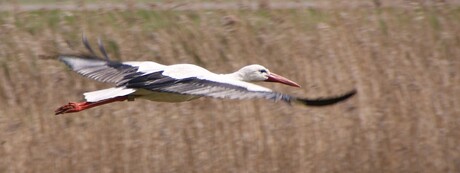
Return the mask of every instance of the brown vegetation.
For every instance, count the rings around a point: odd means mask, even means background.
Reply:
[[[408,8],[311,10],[205,11],[97,11],[75,12],[58,11],[13,13],[2,12],[0,19],[0,172],[460,172],[460,12],[457,8],[439,5],[433,7],[415,6]],[[274,84],[262,84],[276,90],[300,96],[316,97],[332,95],[356,88],[359,94],[346,102],[331,107],[308,108],[258,100],[231,101],[227,100],[205,99],[176,104],[141,101],[116,103],[74,114],[54,117],[53,110],[66,102],[82,100],[82,92],[104,88],[108,86],[78,76],[54,59],[44,58],[55,53],[81,49],[80,36],[84,31],[95,44],[95,38],[102,37],[113,59],[126,60],[150,60],[165,64],[182,63],[198,64],[217,72],[229,72],[249,63],[263,64],[273,71],[290,78],[304,85],[300,90]]]

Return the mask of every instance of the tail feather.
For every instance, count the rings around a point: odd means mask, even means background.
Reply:
[[[108,99],[117,97],[121,96],[125,96],[130,94],[136,91],[135,89],[125,88],[121,87],[117,87],[115,88],[111,88],[100,90],[89,92],[84,93],[85,100],[88,102],[95,102]]]

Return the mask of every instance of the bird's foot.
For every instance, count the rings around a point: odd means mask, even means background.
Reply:
[[[90,108],[106,104],[119,101],[129,100],[131,99],[127,96],[121,96],[117,97],[104,100],[93,102],[71,102],[66,105],[62,106],[55,111],[55,115],[63,114],[68,113],[78,112],[83,110],[90,109]],[[134,99],[134,97],[131,98]]]
[[[85,105],[87,105],[87,102],[71,102],[67,104],[58,108],[59,109],[55,110],[55,115],[63,114],[68,113],[78,112],[85,109]]]

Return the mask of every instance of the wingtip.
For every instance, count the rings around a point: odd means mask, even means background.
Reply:
[[[110,60],[102,42],[102,41],[99,37],[98,40],[98,46],[103,56],[103,58],[100,57],[96,55],[89,42],[87,38],[85,33],[82,33],[82,42],[85,47],[87,50],[87,52],[83,53],[77,53],[61,54],[57,55],[57,59],[67,64],[74,59],[83,59],[94,60],[105,61],[110,62]]]
[[[352,90],[347,92],[339,96],[333,97],[323,98],[311,99],[307,99],[297,98],[296,101],[304,105],[309,106],[318,106],[316,107],[333,105],[335,104],[346,100],[357,94],[357,90],[355,89]]]
[[[71,63],[69,63],[70,56],[68,55],[59,55],[57,59],[66,65],[70,67],[71,67]]]

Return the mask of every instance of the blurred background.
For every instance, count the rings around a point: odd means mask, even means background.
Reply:
[[[0,172],[354,172],[460,172],[460,2],[452,0],[403,0],[399,1],[361,0],[342,1],[336,0],[283,1],[279,0],[239,1],[183,0],[179,1],[161,0],[152,2],[145,0],[42,0],[0,0]],[[80,40],[84,32],[95,47],[97,38],[103,39],[112,60],[147,60],[165,64],[193,63],[219,73],[229,73],[247,64],[258,63],[301,84],[300,89],[270,83],[261,85],[294,95],[313,98],[339,94],[357,88],[358,94],[348,101],[329,107],[315,108],[296,106],[262,100],[234,100],[202,99],[181,103],[159,103],[142,100],[114,103],[78,113],[54,116],[54,109],[71,101],[81,101],[83,92],[106,88],[110,86],[78,76],[58,61],[54,55],[84,50]]]

